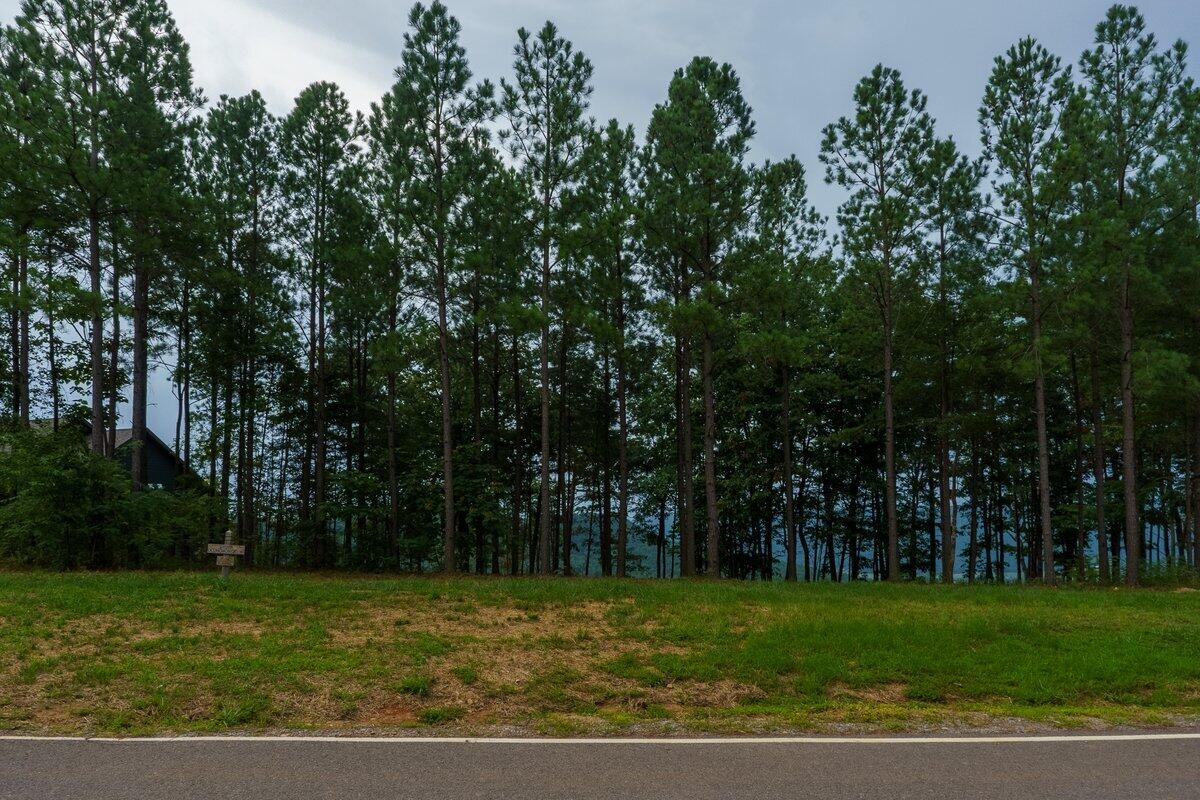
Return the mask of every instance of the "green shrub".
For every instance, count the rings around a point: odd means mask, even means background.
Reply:
[[[35,429],[0,432],[0,558],[23,564],[61,569],[160,566],[184,554],[174,544],[180,542],[206,542],[205,527],[209,499],[199,493],[150,491],[134,495],[129,477],[116,461],[89,452],[77,430],[48,431]]]

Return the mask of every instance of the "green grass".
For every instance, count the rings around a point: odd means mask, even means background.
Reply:
[[[426,729],[486,732],[500,728],[560,733],[915,729],[963,724],[988,727],[1195,724],[1200,721],[1200,592],[903,585],[804,585],[596,580],[389,578],[238,574],[227,584],[196,573],[63,574],[0,571],[0,729],[52,733],[131,733],[276,729]]]

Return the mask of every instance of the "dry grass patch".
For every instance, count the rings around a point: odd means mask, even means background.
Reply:
[[[907,586],[788,586],[732,583],[446,578],[366,579],[322,576],[239,575],[226,586],[207,576],[184,574],[62,575],[0,574],[0,729],[62,733],[258,730],[292,728],[384,730],[428,726],[440,731],[658,732],[672,730],[751,731],[948,726],[1011,718],[1044,725],[1186,723],[1200,717],[1200,594],[1184,592],[1097,592]]]

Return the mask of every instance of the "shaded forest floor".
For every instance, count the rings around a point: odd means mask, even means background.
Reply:
[[[289,729],[356,732],[599,734],[826,732],[951,729],[1024,730],[1051,727],[1200,725],[1200,591],[853,585],[506,579],[379,578],[237,573],[227,585],[200,573],[64,574],[0,571],[0,730],[37,733],[128,733],[258,731]]]

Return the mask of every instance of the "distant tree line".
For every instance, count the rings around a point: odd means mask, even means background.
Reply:
[[[39,507],[24,476],[42,452],[23,431],[85,416],[93,459],[113,454],[119,404],[129,401],[134,441],[145,441],[152,370],[170,376],[176,429],[162,432],[216,498],[196,526],[170,525],[160,558],[198,559],[206,539],[231,526],[257,566],[825,580],[1138,580],[1146,572],[1200,564],[1200,93],[1187,74],[1185,45],[1160,43],[1134,7],[1114,5],[1095,29],[1095,44],[1072,65],[1027,37],[996,58],[978,110],[983,157],[973,160],[939,131],[922,94],[881,64],[855,85],[844,116],[824,128],[821,176],[844,192],[833,220],[813,209],[799,160],[751,161],[754,118],[733,67],[699,56],[673,74],[645,132],[588,117],[593,65],[551,24],[517,33],[511,74],[495,83],[472,76],[456,20],[440,2],[412,7],[391,90],[360,114],[333,82],[311,84],[280,119],[257,93],[208,101],[194,84],[187,48],[164,0],[27,0],[0,38],[0,300],[6,320],[0,390],[11,431],[0,482],[0,553],[37,562],[36,529],[12,535],[13,507]],[[135,451],[127,497],[147,494],[145,456]]]

